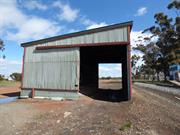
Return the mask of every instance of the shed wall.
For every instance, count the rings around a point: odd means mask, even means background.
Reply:
[[[99,43],[117,42],[127,42],[128,40],[128,31],[127,27],[123,27],[123,28],[114,29],[100,32],[88,34],[74,37],[66,38],[67,39],[62,39],[54,41],[48,42],[42,44],[38,44],[38,46],[44,46],[61,45],[65,45],[82,44]]]
[[[35,50],[35,46],[31,46],[26,48],[26,52],[24,60],[24,69],[23,84],[23,88],[35,88],[50,89],[71,90],[78,90],[79,82],[79,59],[80,61],[79,54],[79,48],[68,48],[60,49],[40,50]]]

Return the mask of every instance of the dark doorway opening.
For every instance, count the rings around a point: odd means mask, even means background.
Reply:
[[[127,46],[123,45],[115,45],[113,46],[101,46],[85,47],[81,47],[80,50],[80,91],[81,93],[98,100],[113,101],[117,101],[128,100],[128,93],[127,72]],[[98,85],[99,79],[98,70],[98,66],[99,62],[105,64],[110,63],[116,64],[121,63],[122,65],[122,86],[121,90],[103,89],[99,89]]]

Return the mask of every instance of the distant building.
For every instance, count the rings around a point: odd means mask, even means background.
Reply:
[[[175,80],[180,81],[180,64],[173,64],[175,65],[171,65],[169,68],[170,76],[170,80]]]

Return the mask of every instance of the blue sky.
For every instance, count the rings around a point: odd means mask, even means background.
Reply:
[[[166,7],[171,0],[104,0],[40,0],[0,0],[0,38],[4,41],[5,45],[5,51],[2,53],[6,55],[6,59],[0,59],[0,74],[4,74],[7,76],[13,72],[21,72],[22,62],[23,49],[20,47],[20,43],[39,39],[72,32],[88,29],[94,28],[111,24],[129,21],[131,20],[134,21],[131,37],[132,41],[132,45],[134,44],[133,40],[135,40],[141,33],[141,31],[148,27],[153,25],[154,21],[153,17],[156,12],[164,12],[171,15],[175,13],[168,11]],[[101,69],[102,75],[107,71],[102,69],[110,67],[112,72],[108,72],[113,76],[115,68],[116,68],[120,65],[111,66],[107,65],[103,65]]]

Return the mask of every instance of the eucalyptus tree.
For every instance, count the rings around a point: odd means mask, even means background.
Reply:
[[[149,76],[147,77],[149,78],[151,74],[153,77],[153,81],[155,77],[154,76],[155,74],[159,75],[160,70],[159,69],[158,57],[159,53],[159,49],[154,42],[150,42],[150,38],[148,37],[139,37],[139,38],[138,42],[139,41],[136,45],[137,46],[132,49],[136,50],[140,51],[140,52],[142,55],[143,64],[141,70],[141,72]],[[141,41],[142,41],[146,41],[142,43]]]
[[[145,32],[142,33],[149,32],[153,35],[150,38],[151,41],[153,37],[157,37],[157,41],[153,41],[156,46],[158,49],[157,53],[155,50],[155,52],[153,52],[158,54],[155,56],[157,56],[156,63],[159,63],[158,68],[164,72],[165,78],[164,78],[166,81],[166,78],[169,72],[169,66],[172,64],[176,64],[180,63],[180,19],[179,14],[180,10],[180,1],[172,1],[167,7],[168,9],[172,9],[175,10],[176,15],[173,19],[173,17],[167,17],[169,16],[163,13],[164,12],[156,13],[154,16],[155,21],[155,25],[143,31]],[[151,68],[153,65],[154,64],[152,61],[151,65],[152,63]],[[157,65],[154,65],[156,67]]]

